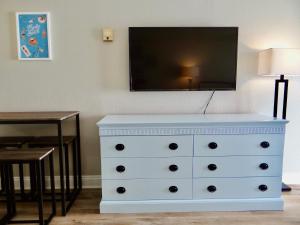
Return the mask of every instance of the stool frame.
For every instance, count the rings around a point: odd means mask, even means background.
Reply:
[[[41,225],[48,225],[56,214],[56,209],[55,186],[54,175],[53,154],[53,150],[49,155],[44,158],[40,160],[7,160],[1,163],[4,169],[5,189],[7,210],[7,214],[0,220],[0,224],[8,224],[31,223],[38,223]],[[23,164],[28,163],[33,164],[36,168],[37,185],[36,190],[37,188],[37,199],[39,216],[39,220],[12,220],[16,213],[16,205],[14,185],[14,179],[12,165],[15,164],[19,164],[21,163]],[[49,159],[50,183],[51,196],[52,208],[51,214],[45,220],[44,215],[44,201],[42,183],[42,162],[48,157]]]

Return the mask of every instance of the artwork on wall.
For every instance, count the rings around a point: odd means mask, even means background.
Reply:
[[[47,12],[17,12],[16,15],[17,30],[18,52],[18,60],[52,60],[51,51],[50,28],[50,14]]]

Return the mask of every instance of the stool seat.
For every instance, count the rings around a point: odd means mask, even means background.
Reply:
[[[10,147],[21,148],[22,146],[26,141],[24,137],[0,137],[0,148]]]
[[[20,147],[24,144],[28,143],[30,145],[39,146],[37,145],[47,146],[51,145],[52,146],[58,146],[58,140],[57,136],[8,136],[4,137],[0,137],[0,146],[3,148],[7,146],[8,147]],[[63,136],[63,144],[71,144],[76,138],[76,136]]]
[[[22,162],[26,162],[36,160],[40,161],[41,160],[48,156],[50,153],[54,151],[54,148],[41,148],[39,149],[18,149],[14,150],[0,149],[0,162],[8,162],[6,161],[13,162],[17,162],[15,163]]]
[[[24,143],[33,139],[35,137],[33,136],[1,136],[0,139],[0,143],[11,142],[13,142]]]
[[[35,137],[29,141],[27,142],[31,147],[38,146],[44,147],[45,146],[50,146],[57,147],[59,144],[58,138],[55,136],[41,136],[39,137]],[[76,138],[76,136],[63,136],[63,144],[67,145],[73,143],[73,142]]]
[[[0,149],[3,148],[21,148],[23,144],[23,143],[8,142],[3,142],[5,143],[0,143]]]

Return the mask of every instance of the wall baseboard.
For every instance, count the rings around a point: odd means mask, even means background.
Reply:
[[[82,184],[84,189],[97,189],[101,188],[101,176],[97,175],[86,175],[82,176]],[[31,177],[28,176],[24,177],[24,185],[26,190],[29,190],[30,184],[30,178]],[[14,177],[14,179],[15,189],[18,190],[20,189],[19,182],[20,178],[18,177]],[[55,185],[58,189],[60,186],[60,178],[59,176],[55,176]],[[46,176],[46,185],[48,189],[50,187],[49,176]],[[70,184],[72,188],[73,186],[73,177],[70,177]]]

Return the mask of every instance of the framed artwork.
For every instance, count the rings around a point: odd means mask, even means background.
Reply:
[[[51,60],[52,58],[51,50],[50,29],[50,14],[47,12],[16,12],[16,19],[17,33],[18,59],[21,60]]]

